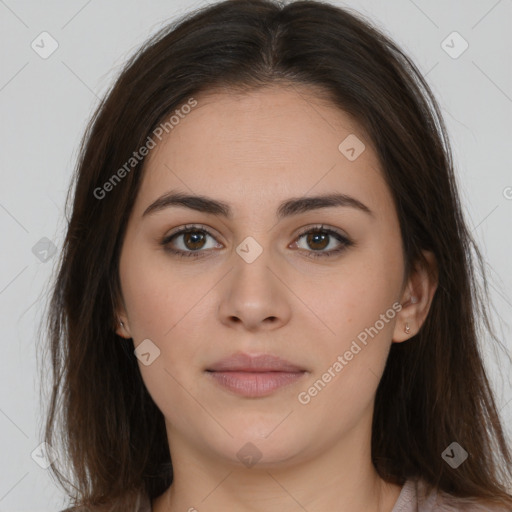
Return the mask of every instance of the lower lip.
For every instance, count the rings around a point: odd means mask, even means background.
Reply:
[[[298,372],[294,373],[288,372],[254,372],[256,373],[244,372],[226,371],[224,372],[208,372],[212,377],[218,383],[223,387],[239,395],[247,397],[259,397],[268,396],[276,390],[297,381],[305,375],[305,372]]]

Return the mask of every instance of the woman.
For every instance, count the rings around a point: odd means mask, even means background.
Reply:
[[[140,511],[216,510],[307,511],[512,510],[512,459],[478,347],[478,322],[488,325],[486,310],[474,279],[476,264],[483,264],[462,216],[445,129],[434,97],[418,70],[395,44],[354,13],[324,3],[233,0],[203,8],[160,32],[131,60],[93,117],[85,136],[74,185],[72,211],[49,316],[50,349],[54,384],[46,427],[46,441],[53,447],[62,437],[62,449],[71,466],[68,476],[54,463],[53,472],[79,510]]]

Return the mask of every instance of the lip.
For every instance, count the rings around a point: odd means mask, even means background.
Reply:
[[[220,371],[247,372],[302,372],[306,370],[286,360],[270,354],[254,355],[243,353],[236,353],[228,357],[220,360],[206,369],[214,372]]]
[[[270,354],[256,355],[237,353],[218,361],[209,367],[205,371],[214,381],[222,387],[238,395],[253,398],[267,396],[281,388],[298,381],[306,375],[306,370],[284,359]]]

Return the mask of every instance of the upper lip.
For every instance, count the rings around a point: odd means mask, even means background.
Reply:
[[[293,364],[286,360],[270,354],[254,355],[243,353],[235,353],[228,357],[220,360],[207,368],[206,371],[212,371],[216,372],[225,371],[252,372],[285,372],[294,373],[307,371],[305,369]]]

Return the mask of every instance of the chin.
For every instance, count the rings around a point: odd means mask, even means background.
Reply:
[[[215,440],[211,437],[207,438],[211,448],[219,456],[234,464],[249,467],[267,468],[283,467],[298,461],[305,456],[305,451],[311,448],[314,435],[309,440],[298,434],[300,429],[291,425],[284,426],[285,421],[280,426],[278,422],[269,423],[265,422],[253,423],[249,425],[237,425],[231,424],[229,430],[233,437],[223,435]]]

